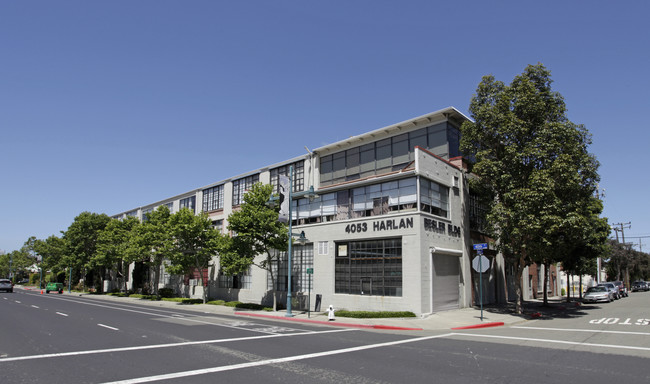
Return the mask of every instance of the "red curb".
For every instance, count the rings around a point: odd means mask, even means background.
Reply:
[[[489,323],[485,323],[467,326],[451,328],[452,330],[473,329],[484,328],[500,326],[504,326],[506,324],[503,322],[491,322]]]
[[[240,312],[235,312],[234,315],[257,317],[298,322],[310,323],[334,326],[348,327],[353,328],[375,329],[394,330],[424,330],[421,328],[412,328],[392,326],[378,325],[357,324],[353,323],[345,323],[329,321],[325,321],[306,319],[291,317],[284,317],[254,313]]]

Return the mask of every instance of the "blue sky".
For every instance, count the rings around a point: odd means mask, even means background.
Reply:
[[[529,64],[542,63],[552,72],[553,88],[564,96],[571,121],[585,125],[593,135],[591,150],[600,162],[601,186],[605,191],[605,214],[611,224],[632,222],[625,238],[650,251],[650,233],[646,152],[650,141],[645,114],[649,109],[650,28],[647,22],[650,6],[646,1],[498,1],[172,1],[160,0],[124,1],[0,1],[0,202],[0,250],[18,250],[29,237],[45,238],[66,229],[81,211],[116,214],[305,153],[304,146],[314,148],[449,106],[465,112],[482,76],[491,74],[507,84]]]

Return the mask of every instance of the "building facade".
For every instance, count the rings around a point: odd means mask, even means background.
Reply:
[[[291,287],[294,308],[305,309],[308,302],[352,310],[391,311],[412,311],[419,315],[471,306],[476,299],[478,276],[471,268],[472,243],[486,241],[481,235],[475,205],[469,195],[467,177],[459,151],[460,125],[469,119],[452,106],[435,112],[315,149],[302,156],[211,184],[162,201],[118,214],[115,218],[135,216],[141,219],[160,205],[167,205],[173,213],[182,208],[207,212],[215,227],[226,233],[229,215],[242,203],[245,191],[257,182],[279,186],[279,177],[293,171],[292,223],[294,232],[304,231],[308,243],[293,246]],[[181,278],[164,273],[161,285],[194,297],[203,296],[201,278],[207,279],[210,298],[267,304],[272,302],[270,278],[265,270],[253,267],[245,274],[230,277],[220,274],[217,256],[210,270]],[[484,279],[483,302],[501,302],[507,299],[507,269],[499,255],[487,252],[492,264]],[[285,262],[275,265],[277,290],[286,294],[288,287],[286,252],[282,252]],[[312,187],[316,196],[307,193]]]

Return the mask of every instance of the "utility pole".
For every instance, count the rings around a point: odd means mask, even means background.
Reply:
[[[613,228],[616,232],[617,242],[619,242],[618,239],[618,231],[620,230],[621,231],[622,239],[622,243],[625,251],[627,246],[625,242],[624,229],[627,228],[631,228],[631,222],[626,222],[628,223],[617,223],[612,225],[616,226],[620,226],[620,229],[618,228]],[[626,260],[625,273],[624,282],[625,286],[629,289],[629,256],[628,258],[627,252],[625,252]]]

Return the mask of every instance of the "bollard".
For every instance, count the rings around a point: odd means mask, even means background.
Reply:
[[[328,321],[333,321],[335,320],[334,315],[334,309],[332,305],[330,305],[328,309]]]

